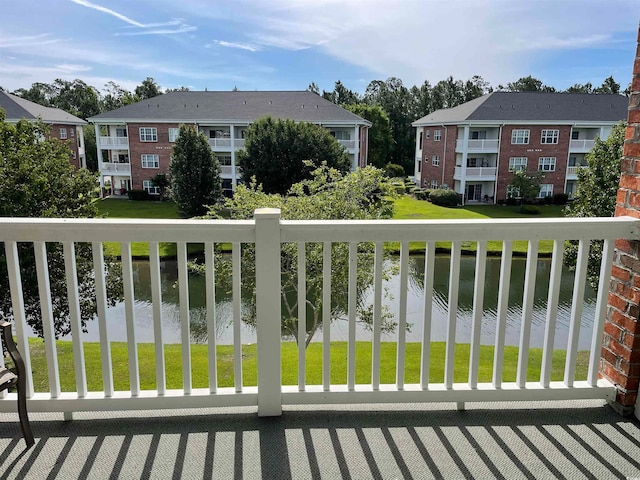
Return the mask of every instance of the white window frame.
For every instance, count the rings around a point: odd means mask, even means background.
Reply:
[[[538,171],[549,172],[554,172],[556,168],[556,157],[541,157],[539,158],[538,167]]]
[[[470,137],[470,139],[475,140],[483,140],[487,138],[487,131],[485,130],[478,130],[476,131],[472,131]]]
[[[432,166],[439,166],[440,164],[440,159],[439,155],[433,155],[432,160]]]
[[[507,198],[520,198],[520,188],[511,185],[507,185],[506,192]]]
[[[549,196],[553,196],[554,185],[552,184],[541,184],[540,186],[540,190],[538,193],[537,198],[544,198]]]
[[[115,134],[117,138],[127,138],[128,134],[127,133],[127,128],[125,127],[116,127],[115,130]]]
[[[557,129],[544,129],[546,130],[542,130],[541,137],[541,144],[558,144],[559,134],[559,130]]]
[[[139,127],[139,132],[140,142],[158,142],[157,131],[157,127]]]
[[[158,169],[159,167],[159,155],[157,154],[141,154],[141,160],[142,168],[149,168]]]
[[[220,166],[231,166],[233,161],[233,159],[230,152],[225,153],[223,152],[214,152],[214,154],[218,160]],[[222,162],[221,159],[223,157],[228,157],[229,159],[229,163],[227,164]]]
[[[423,133],[421,130],[419,133],[419,140],[418,145],[419,143],[418,149],[421,150],[422,150],[423,146]]]
[[[59,130],[59,138],[62,139],[67,139],[67,129],[64,127],[60,127]]]
[[[525,144],[529,144],[530,136],[530,129],[513,129],[511,139],[511,144],[519,144],[517,145]]]
[[[436,180],[432,180],[431,183],[431,189],[437,189],[438,187],[438,181]]]
[[[73,127],[69,129],[70,137],[74,137],[75,135],[75,127],[74,129]]]
[[[179,132],[179,128],[175,128],[172,127],[168,128],[168,141],[171,143],[175,143],[176,139],[178,138]]]
[[[143,190],[147,191],[150,195],[160,195],[160,189],[159,187],[154,185],[152,180],[144,180],[143,183]]]
[[[526,171],[528,159],[527,157],[509,157],[509,172]]]
[[[434,130],[434,136],[433,140],[436,141],[441,141],[441,130]]]

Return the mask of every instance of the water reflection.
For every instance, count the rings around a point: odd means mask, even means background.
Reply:
[[[150,271],[148,262],[134,262],[134,281],[136,332],[138,342],[153,342],[153,315],[151,301]],[[181,342],[179,319],[179,293],[176,287],[177,267],[175,262],[162,262],[161,267],[161,283],[163,306],[163,333],[166,344]],[[475,266],[475,257],[461,258],[456,342],[469,343],[471,332]],[[413,255],[410,259],[410,276],[408,296],[407,321],[412,325],[407,334],[407,341],[420,341],[422,336],[424,257]],[[438,256],[435,262],[434,295],[432,318],[432,341],[445,340],[446,328],[450,260],[448,256]],[[519,341],[526,260],[514,257],[512,263],[506,331],[506,345],[517,345]],[[485,344],[494,344],[501,258],[487,258],[481,341]],[[545,327],[546,307],[551,264],[549,258],[538,260],[532,319],[531,346],[542,347]],[[190,276],[189,299],[191,318],[192,341],[206,341],[206,313],[205,308],[206,286],[203,276]],[[555,348],[566,349],[573,288],[573,273],[564,268],[562,275],[557,320]],[[233,339],[231,298],[220,288],[216,288],[216,335],[218,343],[231,344]],[[595,312],[595,292],[587,285],[580,332],[579,348],[588,350]],[[108,309],[107,319],[111,341],[126,341],[124,304]],[[397,316],[398,310],[400,277],[396,275],[386,283],[393,297],[386,302],[390,310]],[[331,324],[331,335],[334,340],[347,340],[347,326],[345,321],[337,321]],[[89,322],[85,341],[99,341],[97,321]],[[255,343],[255,333],[251,327],[242,325],[242,343]],[[371,332],[359,327],[356,338],[363,340],[371,340]],[[384,340],[393,340],[398,337],[396,333],[384,336]],[[322,335],[320,331],[313,339],[319,341]]]

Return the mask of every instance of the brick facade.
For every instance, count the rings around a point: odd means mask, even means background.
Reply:
[[[149,180],[156,175],[161,173],[168,174],[171,158],[171,154],[174,143],[169,141],[169,128],[179,128],[179,123],[173,123],[149,124],[147,123],[131,123],[127,125],[127,132],[129,143],[131,174],[131,188],[138,190],[143,189],[143,180]],[[142,168],[142,154],[153,154],[158,155],[159,163],[159,168]],[[140,127],[150,128],[156,128],[157,136],[157,141],[140,141]]]
[[[69,162],[75,167],[78,168],[82,167],[78,148],[79,134],[77,125],[63,124],[50,124],[50,136],[65,142],[73,152]]]
[[[440,187],[443,183],[448,184],[452,189],[456,155],[455,151],[457,136],[457,127],[453,126],[437,126],[433,127],[422,127],[423,136],[422,153],[422,163],[420,177],[420,183],[423,188],[431,188],[431,183],[434,179]],[[439,158],[439,165],[433,166],[433,158],[436,154]],[[435,132],[440,131],[440,140],[435,140]]]
[[[631,414],[637,401],[640,383],[640,242],[636,240],[617,240],[615,251],[600,366],[600,374],[618,387],[616,401],[611,405],[622,414]],[[622,169],[616,207],[615,216],[631,216],[640,219],[640,30],[639,28],[638,45],[633,69],[632,90],[629,102],[629,122],[626,132],[623,154]],[[640,408],[636,407],[636,415],[640,414]]]

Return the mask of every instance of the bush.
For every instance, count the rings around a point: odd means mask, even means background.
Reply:
[[[521,199],[516,198],[512,197],[510,197],[505,200],[505,204],[508,206],[516,206],[521,204]]]
[[[550,196],[546,196],[541,199],[540,203],[544,205],[551,205],[553,202],[553,197],[549,195]]]
[[[385,175],[390,178],[399,177],[403,177],[404,175],[404,169],[401,165],[390,163],[388,163],[385,167]]]
[[[427,191],[423,189],[418,188],[414,190],[414,196],[419,200],[426,200],[428,199],[428,195]]]
[[[558,205],[566,205],[568,201],[569,197],[568,194],[564,193],[557,193],[553,195],[553,204]]]
[[[425,200],[429,200],[430,198],[431,193],[432,193],[436,190],[432,189],[425,189],[424,192],[425,196]]]
[[[434,190],[430,193],[429,198],[433,204],[440,206],[451,207],[457,206],[460,202],[460,195],[454,191],[450,190],[438,189],[439,190]]]
[[[526,205],[522,205],[520,209],[520,213],[531,215],[535,215],[540,214],[540,208],[536,206],[532,205],[528,205],[524,204]]]
[[[150,198],[149,193],[145,190],[129,190],[127,193],[129,199],[131,200],[138,201],[142,201],[149,200]]]
[[[405,186],[402,184],[394,184],[393,187],[398,195],[403,195],[405,192]]]

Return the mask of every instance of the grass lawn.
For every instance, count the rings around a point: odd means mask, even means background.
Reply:
[[[116,390],[129,390],[129,381],[127,346],[124,342],[111,343],[113,374]],[[62,391],[75,391],[74,365],[71,341],[57,341],[60,378]],[[29,339],[35,391],[48,391],[46,360],[43,342],[39,339]],[[138,349],[140,383],[143,390],[156,389],[154,345],[140,343]],[[100,347],[98,343],[84,343],[88,390],[93,391],[102,391]],[[182,368],[181,345],[165,345],[165,371],[167,375],[167,389],[182,389]],[[207,345],[193,344],[191,350],[193,388],[208,388]],[[331,342],[331,384],[347,384],[347,342]],[[217,347],[218,370],[218,383],[221,388],[234,386],[233,346],[222,345]],[[282,379],[284,385],[297,385],[297,344],[285,341],[282,345]],[[322,343],[311,343],[306,351],[307,371],[306,382],[310,385],[322,384]],[[356,383],[367,384],[371,382],[371,342],[356,342]],[[381,383],[395,383],[396,342],[381,342]],[[405,383],[420,383],[420,343],[408,343],[406,347]],[[445,342],[433,342],[431,348],[429,382],[440,383],[444,381]],[[243,345],[243,386],[253,386],[257,385],[257,349],[254,345]],[[469,344],[456,344],[454,382],[467,382],[470,348]],[[480,353],[479,382],[488,382],[492,380],[493,357],[494,347],[482,345]],[[505,347],[503,382],[513,382],[516,378],[518,347]],[[530,352],[527,381],[539,381],[542,350],[533,348]],[[552,380],[557,381],[563,379],[565,352],[558,350],[553,353]],[[588,368],[589,351],[578,352],[576,380],[586,380]]]

